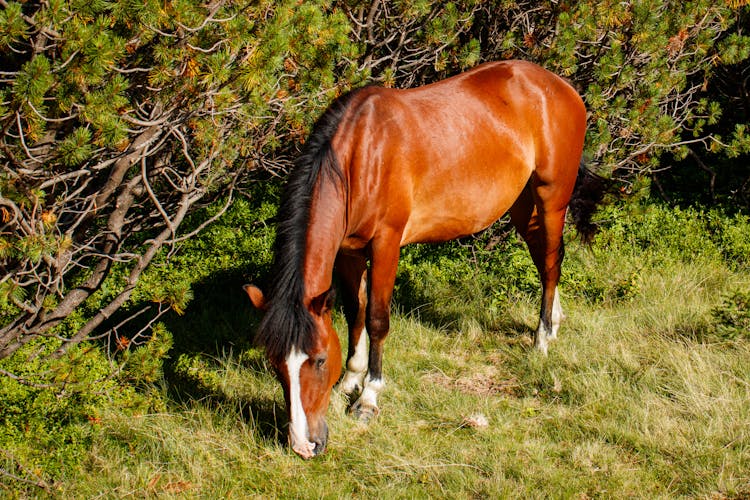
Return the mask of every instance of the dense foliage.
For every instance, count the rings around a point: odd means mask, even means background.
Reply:
[[[343,14],[327,11],[317,4],[218,2],[205,7],[200,2],[75,2],[7,3],[0,14],[3,78],[0,84],[3,166],[0,183],[3,224],[0,246],[3,270],[0,286],[0,311],[4,317],[0,338],[0,358],[9,355],[29,340],[53,329],[79,309],[113,272],[119,274],[93,308],[97,312],[57,330],[67,339],[62,348],[86,338],[127,301],[144,269],[162,248],[172,248],[190,235],[180,229],[186,215],[219,196],[230,202],[239,178],[259,166],[274,171],[273,150],[303,135],[306,110],[319,108],[337,92],[338,69],[342,59],[356,55],[347,43],[348,24]],[[178,284],[169,294],[152,298],[180,311],[186,288]]]
[[[744,123],[731,123],[725,131],[707,128],[721,117],[722,110],[716,97],[705,92],[715,68],[739,64],[748,57],[750,46],[744,34],[740,6],[707,1],[675,2],[653,0],[633,2],[500,1],[486,2],[372,2],[367,9],[360,5],[354,31],[356,39],[364,42],[364,66],[386,84],[410,86],[431,81],[486,60],[516,58],[532,60],[570,79],[583,94],[591,114],[587,150],[592,161],[627,182],[658,168],[660,155],[669,150],[684,158],[690,146],[715,151],[724,150],[733,156],[750,151]]]
[[[466,2],[216,2],[206,5],[187,0],[181,2],[133,4],[126,2],[3,2],[0,20],[3,71],[0,83],[3,165],[0,181],[3,227],[0,241],[3,275],[0,279],[0,357],[9,355],[30,339],[54,331],[64,348],[94,334],[130,298],[144,270],[160,251],[169,251],[192,234],[181,229],[186,215],[221,196],[230,203],[235,189],[255,170],[283,171],[312,119],[340,91],[372,78],[386,85],[409,86],[428,82],[489,59],[520,57],[534,60],[571,79],[582,91],[592,115],[587,148],[594,164],[630,182],[658,167],[663,150],[683,157],[692,143],[734,156],[747,151],[750,140],[740,123],[725,137],[706,127],[716,123],[722,109],[703,90],[714,66],[741,63],[750,49],[747,38],[732,30],[741,11],[714,2],[544,2],[540,3]],[[162,305],[150,315],[182,309],[190,296],[187,287],[177,284],[151,298]],[[85,304],[115,274],[94,304]]]

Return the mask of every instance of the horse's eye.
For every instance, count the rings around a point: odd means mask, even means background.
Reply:
[[[320,357],[314,360],[316,369],[321,369],[325,364],[327,360],[328,359],[324,357]]]

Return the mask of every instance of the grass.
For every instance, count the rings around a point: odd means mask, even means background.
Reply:
[[[345,397],[335,392],[328,414],[330,439],[326,454],[303,462],[287,448],[282,392],[262,354],[249,343],[256,318],[241,291],[242,273],[230,269],[192,287],[195,297],[184,316],[170,318],[164,327],[175,338],[163,380],[145,387],[148,404],[118,407],[136,387],[125,385],[121,398],[108,389],[74,412],[62,409],[51,415],[69,415],[74,433],[57,432],[51,422],[43,443],[33,446],[34,431],[5,423],[14,447],[0,457],[0,474],[45,479],[46,491],[27,484],[0,482],[0,496],[69,498],[663,498],[750,499],[750,344],[748,294],[749,219],[650,207],[612,210],[607,227],[590,249],[569,242],[560,293],[567,318],[547,358],[532,350],[532,333],[537,323],[538,299],[528,253],[516,243],[506,241],[498,253],[477,255],[464,247],[418,248],[403,259],[391,334],[386,343],[384,366],[387,385],[379,400],[381,414],[367,426],[347,416]],[[249,245],[235,230],[240,222],[230,221],[211,230],[226,241],[196,242],[214,250],[195,253],[220,260],[229,250],[236,252],[229,261],[246,265],[266,244]],[[60,460],[40,460],[39,449],[60,455]],[[334,318],[338,331],[346,330],[340,313]],[[99,404],[109,396],[115,403]]]
[[[225,351],[212,356],[195,352],[182,358],[182,382],[195,390],[181,400],[165,385],[163,397],[170,402],[166,411],[132,417],[114,413],[103,415],[83,471],[60,480],[57,495],[70,498],[125,497],[194,498],[436,498],[748,498],[750,492],[750,343],[747,337],[729,341],[712,334],[710,312],[726,289],[750,287],[746,275],[698,262],[675,262],[664,268],[640,269],[636,289],[626,300],[602,303],[562,297],[568,318],[546,358],[531,349],[531,332],[536,323],[537,299],[517,296],[494,331],[471,317],[471,299],[467,299],[467,319],[441,327],[421,322],[417,314],[395,314],[385,356],[386,389],[380,398],[381,415],[367,426],[348,417],[344,397],[335,393],[329,413],[330,442],[327,454],[307,462],[296,457],[285,445],[282,391],[256,350]],[[586,273],[628,275],[630,263],[573,248],[574,260],[590,261]],[[487,418],[487,426],[472,424],[477,414]]]

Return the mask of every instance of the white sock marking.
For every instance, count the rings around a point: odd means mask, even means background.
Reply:
[[[558,289],[556,287],[555,291],[553,303],[553,307],[551,317],[551,323],[552,321],[551,330],[549,337],[551,339],[556,339],[557,335],[561,322],[564,318],[564,314],[562,310],[559,295]]]
[[[535,335],[535,348],[543,353],[546,356],[548,352],[548,342],[547,333],[545,329],[542,321],[540,320],[538,328]]]
[[[367,340],[367,333],[365,328],[361,333],[353,355],[347,362],[347,369],[340,384],[340,389],[346,394],[351,394],[363,386],[363,381],[367,368],[368,357]]]
[[[560,302],[558,289],[556,287],[553,302],[551,314],[551,323],[549,332],[545,328],[541,317],[535,337],[535,347],[544,354],[546,355],[548,351],[548,341],[557,339],[557,335],[561,322],[564,318],[564,314]]]
[[[377,408],[377,395],[383,390],[385,383],[383,379],[371,379],[369,373],[364,380],[364,386],[361,394],[359,400],[361,406]]]

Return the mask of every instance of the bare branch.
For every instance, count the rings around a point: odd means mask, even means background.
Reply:
[[[144,187],[145,187],[151,200],[161,216],[162,216],[169,229],[173,235],[175,230],[171,220],[162,206],[150,185],[146,168],[146,160],[145,156],[141,158],[141,175]]]
[[[69,348],[87,338],[101,323],[107,319],[128,300],[134,289],[138,278],[172,234],[172,230],[168,228],[162,231],[156,238],[152,240],[147,251],[139,258],[137,263],[130,272],[125,289],[97,314],[91,319],[56,352],[54,356],[58,357],[65,353]],[[196,200],[187,195],[183,195],[178,209],[171,222],[172,227],[178,227],[187,214],[190,207]]]

